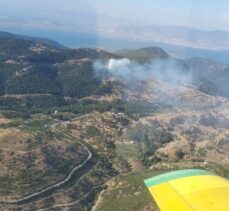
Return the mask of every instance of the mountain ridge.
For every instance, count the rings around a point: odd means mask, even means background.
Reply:
[[[132,50],[118,51],[114,53],[110,53],[104,50],[91,48],[68,49],[66,48],[55,48],[46,43],[32,40],[20,39],[14,35],[10,38],[5,38],[0,36],[0,53],[1,57],[0,61],[0,78],[1,82],[0,91],[1,95],[28,94],[51,94],[59,96],[67,96],[80,98],[94,94],[104,94],[111,91],[112,85],[103,83],[101,78],[98,78],[93,68],[94,61],[101,60],[107,61],[112,58],[117,59],[125,57],[141,63],[150,62],[154,60],[162,60],[165,66],[169,66],[169,61],[175,61],[182,71],[181,74],[188,72],[194,76],[193,84],[199,89],[207,94],[220,95],[228,97],[229,93],[226,88],[226,83],[229,78],[229,66],[204,59],[195,58],[183,60],[178,60],[171,57],[163,50],[157,47],[148,47]]]
[[[0,31],[0,38],[11,38],[20,40],[24,40],[40,42],[48,45],[51,47],[58,48],[67,48],[65,47],[59,43],[50,39],[43,38],[39,37],[33,37],[24,35],[20,35],[16,34],[3,31]]]

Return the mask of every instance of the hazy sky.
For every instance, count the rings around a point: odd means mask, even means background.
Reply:
[[[160,25],[178,25],[197,28],[214,30],[216,29],[229,30],[229,0],[148,0],[0,0],[0,20],[6,20],[14,18],[18,21],[26,19],[29,20],[54,21],[57,23],[67,23],[69,22],[76,23],[80,22],[80,13],[85,13],[90,14],[87,19],[91,18],[93,21],[98,22],[108,16],[134,21],[130,23],[136,23]]]

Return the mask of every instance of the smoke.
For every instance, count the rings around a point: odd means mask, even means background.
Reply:
[[[178,61],[174,60],[161,60],[153,61],[149,63],[141,64],[137,63],[126,58],[121,59],[111,59],[105,63],[98,60],[94,63],[94,69],[97,75],[101,77],[102,75],[112,76],[118,79],[124,80],[132,83],[135,81],[143,80],[147,80],[152,77],[158,80],[173,84],[173,85],[184,86],[190,86],[192,83],[192,75],[190,71],[181,65]]]
[[[147,69],[144,65],[140,65],[133,62],[128,59],[124,58],[122,59],[110,59],[107,63],[103,63],[99,60],[94,63],[94,68],[97,75],[101,76],[107,73],[112,76],[116,78],[124,80],[129,81],[146,78],[146,71]]]

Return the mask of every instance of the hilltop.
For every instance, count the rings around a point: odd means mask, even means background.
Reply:
[[[10,34],[1,32],[0,35],[0,77],[1,82],[0,89],[0,95],[12,94],[16,94],[20,95],[27,94],[49,94],[57,96],[62,96],[75,97],[79,98],[96,94],[105,94],[112,88],[110,84],[104,84],[100,78],[96,76],[93,67],[93,62],[99,59],[105,62],[112,58],[116,59],[124,57],[134,61],[142,63],[150,62],[159,60],[163,60],[166,66],[170,65],[171,61],[177,63],[177,66],[182,70],[181,74],[185,73],[189,73],[193,75],[193,79],[192,84],[198,89],[209,94],[225,96],[229,96],[229,91],[225,88],[229,77],[229,66],[217,63],[209,60],[197,58],[182,60],[177,60],[171,57],[164,51],[157,47],[150,47],[133,50],[122,50],[112,53],[99,49],[88,48],[80,49],[72,49],[64,48],[56,42],[40,38],[34,38],[23,36]]]
[[[38,42],[43,43],[55,48],[65,48],[64,46],[57,42],[49,39],[42,38],[36,37],[32,37],[23,35],[13,34],[8,32],[0,31],[0,37],[3,38],[16,39],[21,40],[25,40]]]
[[[146,48],[134,49],[135,50],[125,49],[114,52],[117,54],[135,61],[142,63],[147,62],[149,62],[156,59],[168,59],[169,57],[169,56],[165,51],[160,48],[156,47],[144,47]]]
[[[45,104],[58,105],[66,103],[63,97],[71,97],[76,99],[95,94],[101,95],[111,92],[111,85],[103,83],[95,74],[93,70],[93,62],[97,59],[107,60],[111,58],[118,58],[118,56],[99,49],[78,49],[56,48],[39,39],[35,41],[26,37],[21,38],[20,36],[0,36],[0,95],[2,95],[0,101],[1,106],[8,104],[15,104],[7,101],[10,101],[9,96],[24,96],[31,97],[34,99],[27,99],[27,105],[31,104],[31,108],[38,101],[42,102],[42,97],[44,98]],[[37,101],[33,98],[39,99]]]

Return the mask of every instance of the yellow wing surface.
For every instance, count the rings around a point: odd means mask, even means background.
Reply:
[[[229,211],[229,180],[225,179],[207,171],[198,169],[189,169],[185,170],[180,170],[167,173],[157,176],[148,179],[144,181],[151,194],[155,200],[161,211]]]

